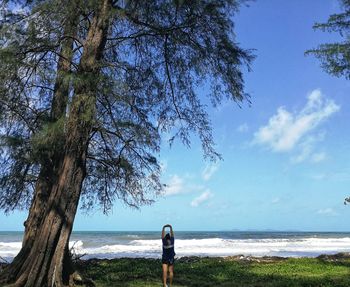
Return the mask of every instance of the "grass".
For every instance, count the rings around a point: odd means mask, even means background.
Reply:
[[[182,258],[176,261],[175,266],[175,274],[173,287],[186,286],[217,287],[239,286],[258,287],[281,287],[285,286],[292,287],[298,287],[302,286],[309,287],[313,286],[324,287],[328,286],[333,287],[350,286],[350,258],[347,256],[328,256],[321,258],[300,258],[296,259],[290,258],[265,258],[261,259],[255,258],[245,258],[241,260],[237,258],[198,258],[194,257]],[[83,262],[80,266],[81,272],[94,281],[97,287],[117,286],[132,287],[162,287],[161,280],[162,273],[160,260],[154,259],[139,259],[121,258],[123,259],[103,260],[91,260]]]

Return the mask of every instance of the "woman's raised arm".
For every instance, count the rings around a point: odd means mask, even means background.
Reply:
[[[163,226],[162,231],[162,240],[165,236],[165,228],[168,227],[170,228],[170,233],[171,237],[174,237],[174,233],[171,225],[169,224],[167,224]]]
[[[162,229],[162,233],[161,238],[163,239],[165,236],[165,229],[167,226],[168,225],[164,225]]]
[[[170,229],[170,233],[171,237],[174,237],[174,234],[173,229],[171,225],[168,225]]]

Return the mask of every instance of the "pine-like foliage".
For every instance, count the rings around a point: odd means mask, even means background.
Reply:
[[[32,193],[41,164],[50,159],[50,152],[58,145],[62,148],[63,133],[58,134],[57,125],[64,122],[56,123],[50,123],[50,109],[53,92],[53,85],[56,73],[56,66],[62,33],[61,25],[67,11],[58,7],[58,2],[52,1],[45,3],[38,1],[23,2],[19,1],[4,1],[0,15],[0,97],[0,147],[1,151],[0,158],[1,162],[0,171],[0,208],[9,211],[15,208],[23,208],[28,206],[32,197]]]
[[[86,84],[95,86],[96,100],[93,116],[94,121],[88,147],[87,170],[82,192],[83,208],[92,208],[96,202],[100,203],[104,211],[108,211],[117,197],[134,207],[151,202],[149,195],[161,193],[160,169],[157,157],[159,152],[161,136],[165,132],[172,132],[171,142],[178,137],[188,147],[192,133],[198,135],[202,143],[204,155],[213,161],[220,157],[215,150],[208,116],[197,89],[202,86],[209,88],[207,94],[215,106],[226,98],[239,102],[247,98],[244,89],[242,69],[248,67],[253,57],[250,51],[240,48],[235,40],[233,17],[240,3],[235,0],[191,0],[113,1],[113,8],[110,12],[110,23],[105,45],[99,65],[98,73],[88,76],[79,65],[86,38],[97,1],[91,0],[76,0],[14,1],[7,1],[1,6],[0,49],[0,149],[0,207],[6,211],[28,206],[41,165],[54,160],[55,151],[65,148],[66,126],[75,87]],[[66,115],[58,119],[52,117],[52,105],[62,44],[68,38],[74,38],[74,49],[69,71],[61,76],[69,87]],[[76,20],[68,25],[76,25],[75,34],[65,34],[64,28],[73,10]]]
[[[305,53],[308,54],[314,54],[321,62],[322,68],[328,73],[335,76],[339,77],[343,76],[347,79],[350,79],[350,0],[341,0],[341,5],[344,11],[342,13],[336,14],[331,15],[326,23],[317,23],[314,25],[314,29],[331,32],[336,32],[340,34],[343,40],[341,42],[321,44],[315,49],[310,50]]]

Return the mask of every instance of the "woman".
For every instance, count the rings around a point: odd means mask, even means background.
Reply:
[[[163,280],[163,287],[167,287],[167,276],[169,270],[169,286],[171,287],[172,285],[174,270],[174,258],[175,254],[174,249],[174,233],[171,225],[168,224],[163,226],[162,233],[162,239],[163,251],[162,258]],[[170,229],[170,234],[168,233],[165,234],[165,228],[166,228],[169,227]]]

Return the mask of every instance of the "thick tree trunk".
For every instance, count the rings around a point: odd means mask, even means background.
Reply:
[[[67,246],[79,200],[81,187],[85,174],[85,152],[81,149],[79,153],[74,150],[66,154],[60,171],[60,176],[58,182],[53,186],[48,203],[48,210],[35,240],[29,256],[23,265],[20,274],[21,274],[16,283],[17,286],[61,286],[69,284],[68,277],[63,275],[69,273],[64,268],[65,257],[67,254]],[[77,134],[71,134],[71,140],[78,139]]]
[[[16,279],[31,250],[38,231],[43,221],[49,197],[53,184],[58,173],[58,167],[63,158],[63,147],[56,146],[52,151],[50,158],[46,162],[42,164],[35,187],[33,198],[27,219],[24,223],[25,229],[21,250],[10,265],[6,269],[2,277],[6,277],[6,281],[11,281]],[[60,58],[58,59],[57,72],[51,108],[50,118],[51,122],[57,122],[65,117],[69,93],[69,82],[64,78],[71,72],[71,63],[73,55],[73,46],[77,28],[77,21],[78,17],[76,9],[71,12],[67,17],[64,26],[64,38],[61,45]],[[62,127],[62,135],[63,133],[63,125]]]
[[[51,122],[56,122],[65,119],[67,106],[69,95],[69,82],[65,79],[71,71],[71,64],[73,57],[74,38],[76,35],[79,16],[76,11],[77,6],[73,4],[71,8],[73,9],[66,19],[64,26],[64,38],[62,41],[60,55],[57,66],[57,71],[51,107],[50,118]],[[30,208],[28,217],[25,223],[25,231],[22,246],[30,246],[43,219],[46,210],[46,206],[53,183],[57,177],[58,168],[60,165],[64,155],[63,144],[62,142],[61,145],[55,145],[52,149],[50,157],[42,166],[37,180],[32,203]],[[62,123],[61,132],[63,138],[64,132]],[[57,141],[62,141],[62,139],[58,139]]]
[[[81,58],[79,71],[80,79],[75,87],[75,92],[69,113],[67,125],[67,136],[64,157],[58,169],[58,177],[53,183],[49,196],[46,210],[43,217],[39,216],[42,220],[35,233],[35,237],[28,255],[24,258],[13,286],[23,286],[27,287],[38,286],[52,286],[61,287],[69,284],[69,264],[67,264],[68,243],[79,201],[82,185],[85,175],[87,147],[95,115],[97,75],[99,71],[99,64],[105,44],[109,21],[110,0],[101,1],[93,19],[85,42],[83,54]]]

